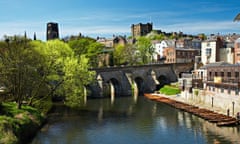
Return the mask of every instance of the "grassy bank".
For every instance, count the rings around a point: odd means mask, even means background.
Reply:
[[[29,106],[22,106],[22,108],[21,109],[17,109],[17,107],[16,103],[2,103],[0,106],[0,143],[23,143],[27,141],[32,138],[43,123],[45,119],[43,114],[36,109]]]
[[[180,93],[182,91],[177,87],[169,85],[165,85],[164,87],[160,89],[160,93],[167,95],[175,95]]]

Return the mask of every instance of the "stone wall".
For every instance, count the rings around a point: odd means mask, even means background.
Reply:
[[[236,117],[237,112],[240,112],[240,96],[236,95],[229,95],[223,94],[225,95],[218,93],[214,93],[204,90],[193,89],[193,91],[194,92],[190,93],[186,91],[183,91],[180,96],[184,102],[202,107],[207,108],[211,110],[218,111],[216,112],[222,113],[227,115],[229,111],[229,115],[232,116]],[[197,96],[195,91],[199,91]]]

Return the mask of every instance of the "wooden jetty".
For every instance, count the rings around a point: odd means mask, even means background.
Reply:
[[[206,109],[195,106],[181,102],[168,98],[162,96],[151,94],[144,94],[145,97],[151,100],[152,100],[170,105],[171,106],[181,110],[184,111],[191,113],[208,121],[212,123],[216,123],[217,126],[235,126],[240,124],[240,121],[233,117],[232,117],[222,114]]]

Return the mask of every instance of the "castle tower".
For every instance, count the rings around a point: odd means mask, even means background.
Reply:
[[[135,39],[137,36],[144,36],[151,32],[153,27],[153,24],[151,23],[144,24],[140,23],[138,24],[132,24],[131,29],[132,35]]]
[[[47,40],[58,39],[59,37],[58,23],[50,22],[48,23],[47,24]]]

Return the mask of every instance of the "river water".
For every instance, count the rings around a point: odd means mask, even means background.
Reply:
[[[80,108],[76,109],[65,108],[62,104],[56,104],[56,107],[50,115],[48,124],[46,124],[36,136],[31,143],[34,144],[219,144],[231,144],[233,143],[240,144],[240,127],[218,127],[195,116],[185,112],[176,109],[164,104],[151,101],[141,96],[136,99],[132,97],[125,97],[117,98],[113,101],[109,99],[94,99],[88,100],[86,104]]]

